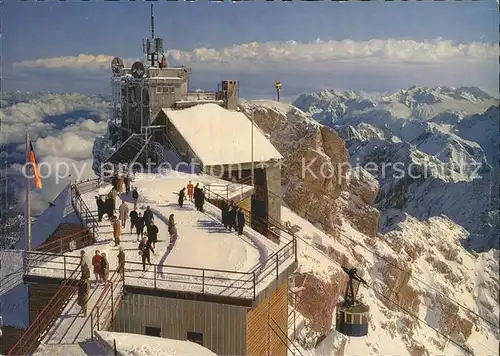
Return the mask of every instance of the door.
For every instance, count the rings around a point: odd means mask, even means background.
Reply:
[[[161,328],[154,327],[148,326],[146,326],[145,329],[145,335],[150,336],[161,337]]]
[[[256,169],[255,172],[254,182],[255,184],[255,192],[252,197],[251,208],[251,216],[252,214],[251,224],[252,228],[265,236],[266,236],[267,232],[267,219],[268,215],[267,208],[267,190],[265,173],[265,169]]]
[[[196,343],[200,345],[203,345],[203,335],[202,333],[194,332],[187,332],[187,341],[190,341]]]

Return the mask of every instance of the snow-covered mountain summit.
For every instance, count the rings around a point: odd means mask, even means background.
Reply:
[[[379,98],[367,97],[352,91],[324,90],[317,93],[305,93],[301,95],[294,101],[293,105],[309,113],[320,122],[331,125],[343,117],[360,115],[367,116],[372,111],[387,111],[394,118],[428,120],[441,113],[446,112],[464,115],[469,115],[481,113],[493,105],[498,105],[498,100],[480,89],[473,87],[461,87],[457,88],[444,86],[430,88],[417,86],[413,86],[409,88],[397,91],[391,94],[383,95]]]
[[[481,218],[473,215],[480,210],[471,200],[479,199],[477,204],[485,204],[481,197],[481,185],[468,193],[470,181],[458,181],[460,191],[445,185],[435,189],[432,183],[422,186],[411,203],[418,208],[420,203],[428,216],[415,218],[413,211],[382,207],[381,232],[378,227],[380,212],[372,206],[378,194],[389,195],[388,202],[400,201],[403,207],[408,192],[404,189],[404,179],[399,185],[376,178],[361,166],[348,167],[350,149],[336,132],[325,125],[311,124],[311,116],[291,105],[267,101],[246,101],[240,107],[250,115],[252,112],[259,128],[269,134],[272,144],[282,152],[285,161],[282,169],[283,200],[282,221],[296,228],[299,237],[299,269],[294,280],[298,291],[298,311],[305,317],[305,329],[301,333],[300,344],[309,349],[310,355],[432,355],[433,354],[465,355],[468,351],[475,355],[494,354],[499,339],[498,330],[483,320],[491,320],[497,324],[498,250],[493,250],[472,255],[463,245],[471,233],[437,210],[454,203],[450,196],[457,193],[462,194],[458,204],[463,217],[468,218],[471,224]],[[335,303],[344,292],[344,275],[338,264],[354,264],[365,272],[364,276],[371,288],[361,288],[361,298],[370,306],[371,316],[369,335],[363,338],[347,338],[332,330]],[[377,128],[369,133],[374,136],[367,140],[368,145],[362,155],[383,161],[392,154],[417,161],[431,155],[423,154],[407,142],[394,142],[381,137],[391,133]],[[441,190],[448,195],[432,201],[432,193],[425,192],[427,188]],[[315,162],[309,166],[314,174],[301,177],[301,165]],[[429,194],[429,201],[417,201]]]
[[[381,188],[376,204],[382,212],[381,229],[389,228],[387,224],[397,211],[422,219],[444,214],[468,230],[477,243],[496,241],[491,233],[498,224],[499,124],[499,101],[477,88],[471,87],[454,88],[450,87],[425,88],[415,86],[383,97],[370,109],[357,110],[365,100],[359,94],[354,103],[333,92],[329,92],[330,97],[325,98],[322,91],[317,95],[303,94],[293,104],[310,114],[319,121],[335,129],[346,142],[352,165],[375,164],[377,168],[371,172],[379,181]],[[396,175],[395,163],[407,172],[403,177]],[[423,177],[411,178],[409,171],[422,173]],[[342,105],[332,104],[340,100]],[[496,245],[482,246],[488,248]]]

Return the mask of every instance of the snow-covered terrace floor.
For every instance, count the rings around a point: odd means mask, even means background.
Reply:
[[[137,175],[132,185],[138,188],[139,195],[138,210],[142,213],[148,204],[154,213],[155,222],[159,229],[159,241],[156,245],[155,254],[151,256],[151,265],[143,272],[135,232],[131,235],[129,221],[121,236],[121,244],[126,255],[125,276],[125,285],[129,286],[201,293],[237,298],[251,299],[268,285],[276,276],[276,267],[280,273],[294,263],[293,244],[288,244],[276,257],[275,253],[287,243],[276,244],[247,226],[242,236],[226,231],[220,221],[220,210],[207,202],[203,213],[196,210],[192,202],[186,201],[182,209],[177,204],[177,192],[191,180],[195,184],[199,182],[201,187],[208,184],[218,184],[229,183],[208,176],[194,175],[176,172],[165,175]],[[80,249],[60,255],[43,254],[32,252],[28,261],[28,275],[44,277],[66,278],[79,264]],[[89,259],[94,255],[95,251],[106,252],[110,265],[110,270],[116,269],[118,248],[114,247],[111,223],[104,219],[99,225],[99,235],[95,244],[84,248]],[[105,184],[98,188],[81,192],[83,199],[93,214],[97,215],[95,200],[97,194],[107,194],[111,188],[110,184]],[[169,246],[169,237],[167,229],[168,217],[172,212],[175,217],[179,238]],[[131,210],[133,207],[131,196],[122,195]]]

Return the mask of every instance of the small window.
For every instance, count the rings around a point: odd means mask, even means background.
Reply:
[[[345,322],[351,324],[353,323],[353,319],[351,314],[346,313],[345,316]]]
[[[187,332],[187,341],[195,342],[196,343],[200,345],[203,345],[203,335],[202,333],[194,332]]]
[[[146,326],[145,329],[145,335],[150,336],[161,337],[161,328]]]

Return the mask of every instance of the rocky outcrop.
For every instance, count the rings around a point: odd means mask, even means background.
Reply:
[[[499,260],[497,256],[482,255],[478,258],[466,252],[462,245],[470,234],[447,217],[427,215],[424,221],[403,213],[396,205],[385,210],[383,235],[379,233],[380,212],[372,205],[382,197],[391,196],[403,206],[409,203],[408,187],[411,182],[401,178],[396,186],[380,191],[379,180],[362,167],[351,168],[347,163],[349,159],[344,142],[335,132],[312,121],[308,115],[288,105],[272,102],[256,101],[242,104],[242,110],[249,115],[253,110],[256,123],[285,157],[283,169],[283,199],[290,209],[305,220],[290,215],[284,224],[293,227],[300,239],[298,249],[299,267],[294,277],[297,299],[296,308],[306,319],[305,328],[297,342],[321,354],[392,354],[397,347],[400,352],[415,355],[451,353],[449,340],[436,334],[433,328],[450,337],[464,349],[472,349],[478,354],[474,340],[481,335],[497,335],[476,316],[466,312],[455,303],[441,296],[456,298],[487,319],[496,321],[499,307],[494,297],[498,295],[498,267],[492,263]],[[370,287],[361,288],[358,297],[369,305],[372,312],[369,336],[358,342],[331,331],[336,303],[343,294],[348,279],[338,265],[354,265],[364,272],[363,277]],[[411,151],[408,143],[399,143],[397,154],[411,157],[415,161],[422,160],[423,153]],[[387,152],[365,148],[364,159],[384,163]],[[424,316],[431,329],[410,315]],[[308,166],[305,177],[300,174]],[[301,246],[301,240],[308,243]]]
[[[323,229],[334,236],[338,236],[342,224],[339,217],[342,213],[349,218],[359,230],[371,236],[375,236],[378,228],[378,212],[370,206],[378,192],[378,184],[367,172],[360,169],[350,170],[349,156],[343,139],[332,129],[317,123],[300,110],[290,105],[266,101],[243,102],[241,108],[249,117],[253,113],[255,122],[264,133],[268,134],[272,143],[284,155],[284,164],[282,170],[282,185],[286,187],[283,193],[283,199],[296,213],[310,221],[320,222]]]

